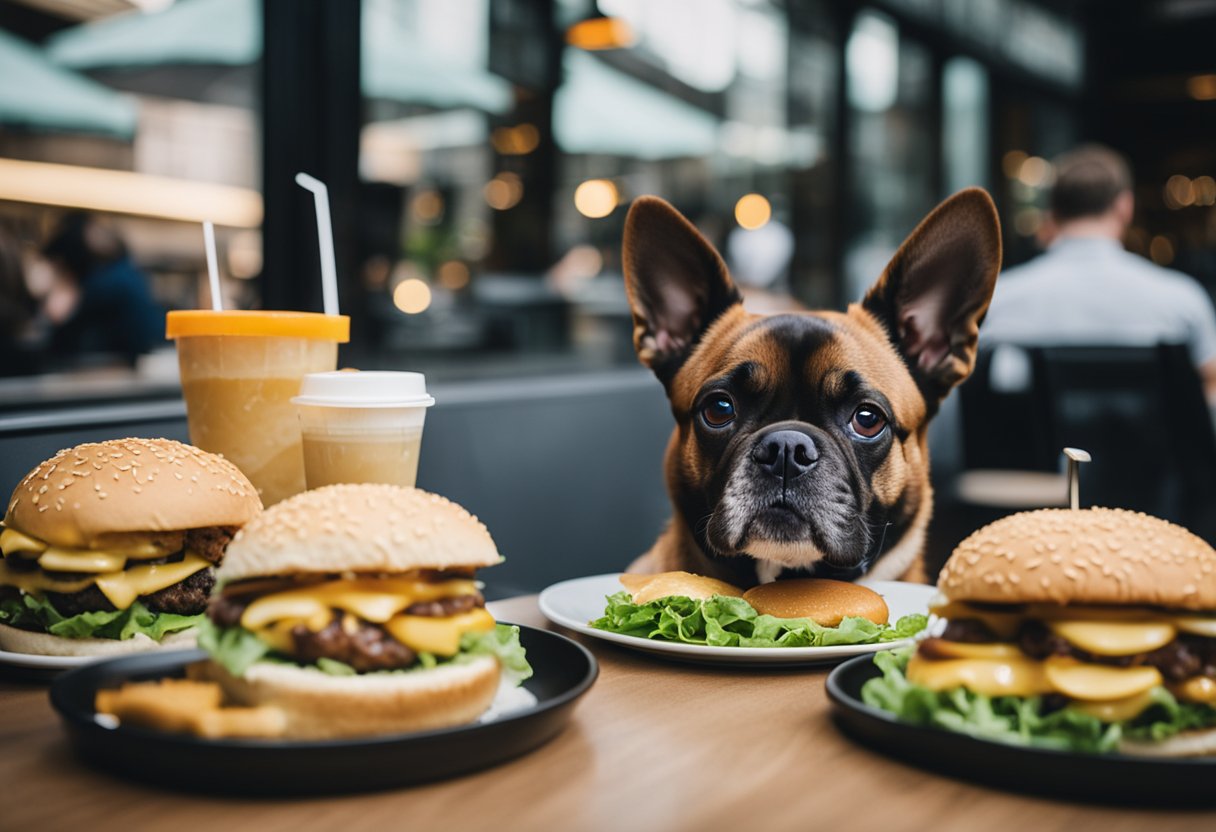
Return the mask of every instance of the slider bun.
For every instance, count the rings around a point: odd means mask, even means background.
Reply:
[[[168,634],[162,641],[158,642],[141,633],[125,640],[96,638],[73,639],[46,633],[32,632],[0,623],[0,650],[36,655],[70,657],[105,657],[144,652],[161,649],[187,649],[195,646],[196,632],[193,628]]]
[[[1148,605],[1207,611],[1216,608],[1216,550],[1194,534],[1172,523],[1140,513],[1117,509],[1097,508],[1080,510],[1047,509],[1010,515],[974,532],[957,547],[940,574],[938,588],[950,600],[1008,603],[1055,603]]]
[[[234,677],[216,662],[204,662],[191,668],[191,675],[220,683],[228,699],[237,705],[275,707],[283,712],[287,720],[286,737],[294,739],[326,739],[431,730],[473,722],[490,707],[502,676],[497,659],[491,656],[479,656],[467,663],[399,673],[376,673],[351,676],[333,676],[314,668],[264,662],[255,663],[242,677]]]
[[[635,604],[644,604],[657,599],[672,596],[682,596],[694,599],[707,599],[715,595],[739,597],[743,595],[743,590],[725,582],[683,571],[675,571],[648,575],[622,574],[619,579],[621,583],[630,593]]]
[[[88,547],[99,538],[116,533],[173,531],[218,526],[240,526],[256,516],[262,507],[255,488],[236,466],[221,457],[173,440],[129,438],[81,445],[61,451],[32,470],[13,490],[4,524],[54,545],[75,548]]]
[[[479,567],[496,564],[502,560],[486,527],[465,509],[441,496],[413,488],[379,484],[339,484],[308,491],[274,505],[241,529],[230,544],[216,576],[219,584],[254,577],[303,574],[366,573],[400,573],[422,568]]]
[[[884,599],[871,589],[857,584],[827,579],[810,578],[782,580],[760,585],[744,593],[742,598],[760,613],[782,618],[809,618],[821,626],[837,627],[845,617],[862,617],[880,625],[888,623],[889,611]]]

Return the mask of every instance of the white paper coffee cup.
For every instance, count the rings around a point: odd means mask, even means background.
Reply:
[[[427,393],[424,374],[408,372],[338,371],[310,374],[304,377],[299,395],[292,399],[297,408],[303,440],[304,465],[308,489],[338,483],[384,483],[415,486],[422,433],[427,408],[434,404],[434,398]]]

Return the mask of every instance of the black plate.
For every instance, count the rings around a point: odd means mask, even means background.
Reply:
[[[184,667],[205,655],[200,651],[179,651],[122,657],[80,667],[57,678],[50,691],[51,702],[63,720],[76,753],[86,762],[104,771],[179,789],[246,794],[308,794],[365,791],[434,781],[492,766],[529,752],[555,736],[565,726],[575,703],[597,679],[598,665],[589,651],[563,635],[520,625],[520,637],[535,675],[523,685],[540,700],[534,707],[485,723],[426,732],[334,741],[208,740],[128,726],[109,729],[95,722],[95,692],[121,683],[184,675]]]
[[[836,724],[847,735],[865,745],[922,767],[1000,788],[1103,803],[1177,806],[1216,804],[1216,758],[1179,758],[1158,760],[1117,754],[1090,754],[1017,746],[979,739],[946,730],[909,724],[882,710],[867,705],[860,699],[863,683],[882,674],[870,655],[851,660],[835,668],[828,677],[827,688]]]

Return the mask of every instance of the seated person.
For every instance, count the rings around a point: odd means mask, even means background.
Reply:
[[[1216,408],[1216,313],[1208,293],[1190,276],[1160,267],[1124,249],[1120,242],[1133,217],[1132,177],[1127,165],[1116,152],[1099,146],[1084,146],[1059,158],[1055,165],[1057,177],[1050,196],[1051,221],[1056,236],[1045,253],[1026,264],[1004,272],[998,280],[991,308],[979,334],[985,346],[1009,343],[1029,346],[1186,344],[1202,379],[1209,402]],[[994,365],[994,383],[1001,371]]]
[[[79,357],[87,353],[107,353],[120,355],[132,365],[136,357],[163,343],[165,313],[152,297],[147,276],[135,265],[118,233],[88,214],[72,213],[64,217],[55,233],[43,249],[43,255],[55,268],[64,291],[56,296],[68,299],[58,304],[48,298],[47,313],[56,326],[52,336],[52,350],[61,356]]]

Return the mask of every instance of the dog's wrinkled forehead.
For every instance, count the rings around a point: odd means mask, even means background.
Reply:
[[[837,397],[860,380],[864,386],[881,391],[895,409],[894,418],[899,424],[913,429],[926,419],[926,404],[903,359],[891,344],[884,330],[869,314],[854,307],[847,313],[823,312],[782,314],[770,316],[728,315],[714,325],[681,370],[673,388],[673,401],[681,412],[691,410],[706,382],[744,374],[749,387],[771,389],[793,385],[807,385],[823,396]]]

